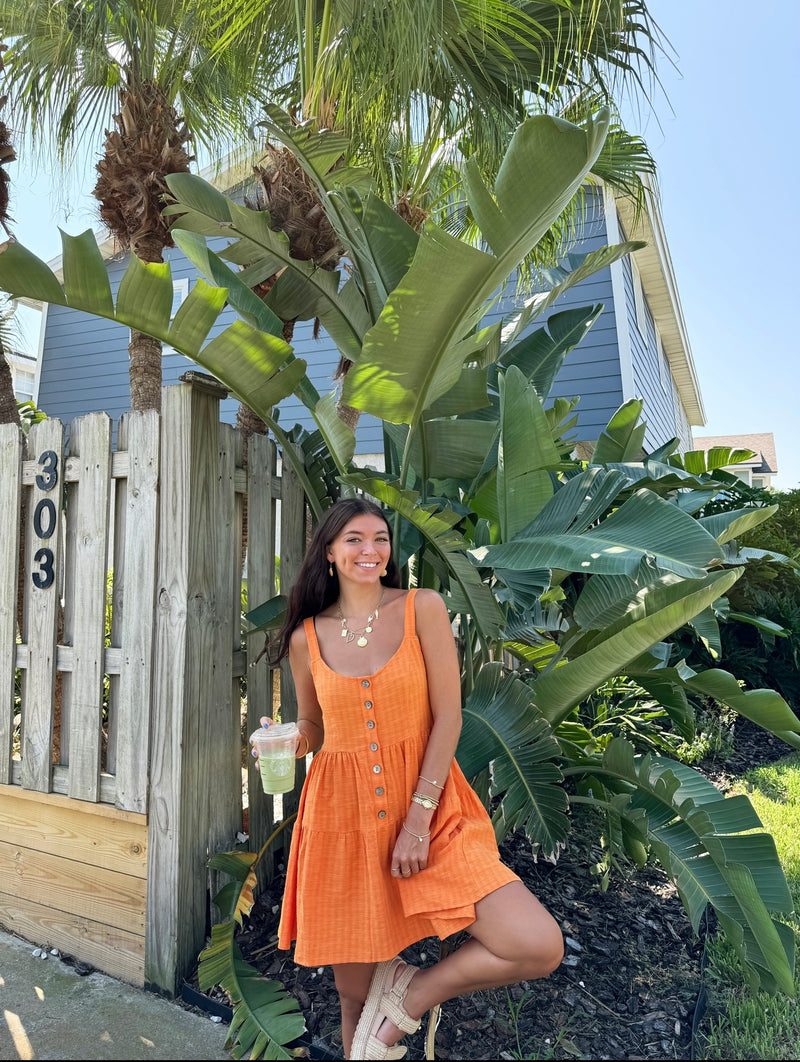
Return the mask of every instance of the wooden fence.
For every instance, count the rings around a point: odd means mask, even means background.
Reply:
[[[248,596],[252,606],[275,594],[275,546],[279,538],[283,585],[295,576],[306,538],[303,492],[288,468],[278,475],[275,445],[264,436],[251,439],[247,474],[243,468],[241,440],[230,426],[219,423],[220,386],[200,374],[188,374],[185,382],[164,389],[162,413],[128,413],[118,425],[115,449],[108,415],[93,413],[71,424],[66,450],[64,425],[54,419],[41,422],[23,439],[16,426],[0,426],[0,779],[0,924],[39,944],[46,943],[130,982],[174,995],[205,940],[211,918],[209,855],[233,847],[242,824],[243,739],[272,708],[273,676],[265,660],[248,670],[241,621],[241,545],[243,498],[248,493]],[[261,846],[272,825],[272,806],[257,785],[249,786],[251,847]],[[288,672],[281,687],[284,719],[296,715]],[[247,675],[246,715],[243,719],[240,677]],[[284,815],[295,809],[296,795],[284,801]]]

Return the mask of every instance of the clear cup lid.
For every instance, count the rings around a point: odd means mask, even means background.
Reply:
[[[260,727],[251,735],[249,739],[251,743],[257,740],[264,740],[265,736],[274,739],[287,739],[297,735],[299,732],[296,722],[290,722],[282,724],[270,724],[269,727]]]

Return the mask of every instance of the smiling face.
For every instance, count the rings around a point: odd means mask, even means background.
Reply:
[[[359,514],[348,520],[343,529],[326,549],[327,560],[334,565],[340,579],[350,578],[359,583],[369,584],[378,582],[390,558],[391,544],[387,524],[381,517],[371,514]]]

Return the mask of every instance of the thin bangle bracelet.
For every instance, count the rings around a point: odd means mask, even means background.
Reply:
[[[432,785],[441,790],[443,790],[444,786],[439,784],[437,781],[428,779],[420,774],[418,777],[422,780],[427,782]]]
[[[306,748],[304,752],[298,757],[296,753],[296,758],[304,758],[310,750],[310,743],[308,738],[305,733],[301,732],[301,735],[304,739],[306,743]]]
[[[425,839],[430,837],[430,832],[420,835],[417,834],[413,831],[408,828],[405,822],[403,822],[402,827],[405,831],[411,835],[421,844]]]

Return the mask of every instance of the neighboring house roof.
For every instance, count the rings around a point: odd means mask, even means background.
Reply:
[[[737,465],[751,468],[752,471],[767,474],[777,474],[778,468],[774,438],[773,432],[766,432],[737,435],[694,437],[693,441],[696,449],[707,452],[714,447],[726,447],[734,449],[745,449],[753,451],[755,456],[748,460],[738,462]]]
[[[637,212],[636,205],[632,198],[622,195],[615,196],[621,223],[629,240],[645,240],[647,245],[633,254],[647,301],[661,338],[663,348],[690,424],[703,425],[706,420],[700,389],[669,250],[659,203],[659,194],[655,180],[644,173],[641,178],[645,186],[645,208]]]

